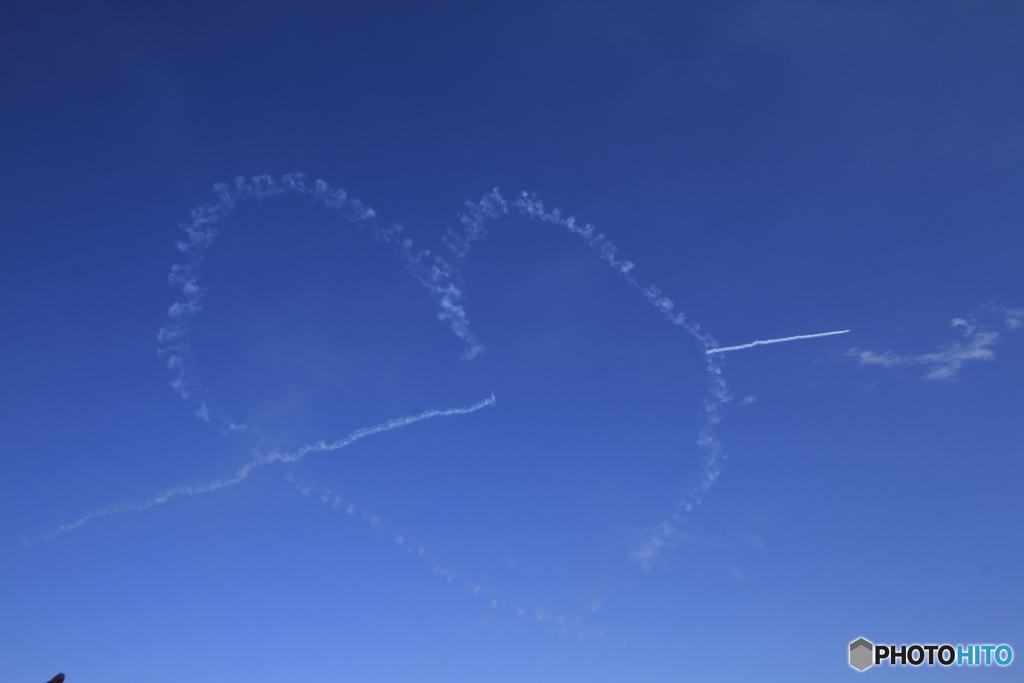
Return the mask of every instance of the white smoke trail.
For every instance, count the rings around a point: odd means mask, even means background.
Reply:
[[[277,181],[266,175],[235,179],[234,185],[220,184],[213,186],[219,201],[193,209],[189,220],[180,224],[188,237],[176,244],[187,258],[172,267],[169,280],[181,288],[184,298],[169,308],[171,322],[159,331],[160,352],[176,375],[171,386],[184,398],[198,399],[197,415],[208,421],[213,413],[209,397],[198,378],[190,342],[192,318],[201,311],[205,289],[200,285],[201,267],[206,253],[217,235],[217,223],[232,212],[238,202],[248,199],[263,199],[289,193],[305,196],[331,209],[341,211],[348,221],[396,249],[407,270],[425,287],[440,309],[438,315],[467,346],[462,357],[473,358],[485,349],[470,330],[460,269],[474,242],[486,236],[485,222],[506,215],[510,207],[496,187],[478,202],[466,202],[466,212],[459,216],[461,229],[449,229],[441,240],[449,255],[413,250],[412,240],[404,236],[402,226],[381,227],[373,210],[319,179],[310,185],[303,174],[288,174]],[[632,287],[673,324],[682,327],[705,352],[709,393],[704,402],[704,423],[696,442],[706,454],[697,483],[682,491],[668,520],[657,526],[634,557],[647,566],[659,549],[672,541],[683,514],[699,504],[718,477],[726,455],[714,430],[721,420],[720,407],[731,399],[723,378],[720,358],[710,351],[717,348],[717,341],[694,324],[687,323],[684,313],[674,311],[675,305],[656,285],[642,286],[633,273],[634,263],[618,258],[615,244],[588,224],[579,224],[574,216],[563,217],[558,209],[546,212],[541,200],[524,192],[513,203],[523,216],[560,226],[579,236]],[[294,462],[312,452],[327,451],[345,447],[357,439],[435,416],[472,412],[493,402],[493,397],[466,409],[430,412],[377,425],[333,443],[317,442],[290,454],[275,453],[261,454],[241,467],[234,476],[198,485],[173,487],[142,503],[122,503],[96,511],[60,528],[47,538],[78,528],[92,518],[134,510],[143,510],[166,502],[174,496],[209,492],[242,482],[254,468],[275,462]],[[235,424],[223,416],[218,416],[229,426]]]
[[[387,522],[342,492],[301,481],[290,471],[285,477],[305,499],[317,499],[337,511],[343,511],[349,518],[359,521],[376,536],[407,556],[426,564],[433,575],[487,606],[480,626],[488,624],[504,625],[511,616],[526,617],[527,609],[521,606],[524,600],[517,600],[504,591],[487,590],[477,581],[463,579],[437,554],[428,549],[425,544],[411,537],[406,532],[390,529]],[[591,624],[603,604],[600,598],[590,598],[585,605],[577,604],[575,608],[554,610],[543,607],[546,601],[530,600],[537,606],[530,612],[536,618],[528,620],[537,626],[548,626],[557,636],[566,636],[567,630],[566,623],[570,623],[583,636],[582,628],[602,639],[607,632]]]
[[[804,335],[799,335],[782,338],[763,340],[759,340],[745,344],[728,347],[718,347],[707,349],[705,353],[710,354],[722,353],[729,351],[742,350],[752,348],[758,346],[800,340],[831,336],[849,333],[852,330],[844,330]]]
[[[773,340],[763,340],[736,347],[718,347],[716,340],[708,333],[702,332],[699,325],[687,323],[684,313],[673,310],[676,304],[655,285],[643,286],[634,275],[635,263],[617,257],[618,247],[603,233],[599,233],[590,223],[580,224],[574,216],[564,217],[558,209],[545,211],[543,202],[535,196],[524,192],[513,202],[517,209],[525,216],[562,227],[579,236],[631,286],[636,289],[671,323],[680,326],[696,340],[705,353],[708,388],[708,397],[703,401],[705,425],[698,434],[696,442],[704,451],[704,458],[697,482],[683,490],[679,495],[668,518],[653,528],[648,536],[632,554],[632,558],[647,568],[651,567],[662,549],[672,545],[679,536],[679,525],[686,520],[685,514],[701,503],[705,495],[717,480],[722,470],[723,462],[727,457],[714,428],[722,421],[720,408],[732,399],[722,375],[721,353],[766,344],[847,333],[847,330],[811,335],[803,335]],[[504,213],[506,205],[497,187],[487,196],[496,198]],[[497,216],[497,211],[482,217],[482,221]]]
[[[210,398],[198,378],[195,361],[191,349],[191,319],[202,310],[202,300],[207,290],[200,285],[201,267],[206,253],[218,233],[216,224],[232,212],[236,204],[247,199],[260,200],[288,193],[302,195],[331,209],[341,211],[347,220],[361,229],[366,229],[377,239],[390,245],[397,251],[406,268],[426,289],[439,308],[438,316],[467,345],[462,357],[471,358],[485,351],[483,346],[470,330],[464,306],[460,269],[472,243],[486,235],[483,224],[487,219],[507,212],[506,204],[497,192],[486,195],[477,203],[466,202],[467,212],[459,216],[462,230],[449,229],[443,241],[452,255],[450,260],[439,254],[431,255],[430,250],[414,251],[412,239],[402,236],[403,226],[396,224],[387,228],[378,224],[375,211],[341,190],[332,189],[322,179],[308,185],[304,174],[287,174],[277,181],[267,175],[254,176],[249,180],[239,176],[232,185],[220,182],[213,187],[219,202],[199,206],[192,211],[189,220],[179,224],[188,237],[176,244],[186,256],[185,262],[173,264],[169,277],[170,282],[181,287],[184,299],[171,305],[168,313],[172,321],[159,330],[160,354],[167,357],[167,366],[176,374],[171,386],[184,398],[197,398],[197,416],[208,421],[212,413]],[[226,425],[231,422],[226,417],[220,416]]]
[[[639,291],[671,323],[680,326],[691,335],[705,352],[708,389],[708,397],[704,401],[704,426],[699,433],[696,442],[704,451],[704,458],[697,482],[683,490],[679,495],[668,518],[650,530],[646,539],[632,552],[631,557],[646,569],[651,567],[663,549],[673,544],[679,535],[678,526],[686,521],[685,514],[700,504],[721,473],[723,462],[727,456],[714,429],[722,419],[720,408],[732,399],[723,377],[719,358],[707,352],[718,345],[711,335],[700,331],[699,325],[687,323],[684,313],[673,311],[675,304],[655,285],[642,286],[633,274],[634,263],[617,257],[617,246],[589,223],[580,225],[574,216],[564,217],[557,208],[545,213],[543,202],[533,195],[523,192],[514,203],[525,216],[560,226],[579,236],[631,286]]]
[[[216,491],[243,482],[255,469],[274,463],[295,463],[311,453],[336,451],[367,437],[410,425],[427,419],[469,414],[486,407],[495,405],[497,399],[493,395],[470,406],[438,410],[428,410],[414,415],[391,419],[373,426],[359,429],[340,439],[332,442],[321,441],[304,446],[293,453],[272,452],[255,454],[255,458],[239,467],[233,476],[221,478],[201,484],[173,486],[142,502],[126,502],[112,505],[92,512],[73,522],[59,526],[55,531],[37,540],[50,540],[62,534],[79,528],[89,521],[101,517],[133,511],[142,511],[166,503],[176,496],[189,496]],[[30,544],[36,541],[25,541]]]
[[[396,248],[406,267],[427,289],[440,308],[439,319],[446,321],[457,336],[469,345],[462,355],[469,359],[484,351],[483,346],[470,331],[462,301],[460,266],[473,242],[485,236],[483,222],[508,211],[504,201],[496,192],[484,196],[478,203],[466,202],[467,212],[459,216],[463,231],[449,229],[443,241],[453,255],[451,262],[439,254],[430,259],[430,251],[413,252],[412,239],[401,237],[403,226],[382,227],[377,224],[374,210],[347,196],[345,191],[331,189],[322,179],[308,185],[304,174],[283,175],[279,182],[265,174],[248,179],[238,176],[232,186],[222,182],[213,186],[219,202],[198,206],[180,226],[187,233],[187,239],[177,242],[178,249],[186,255],[186,261],[172,265],[169,281],[181,287],[184,299],[173,304],[168,312],[172,322],[159,330],[160,355],[168,357],[167,365],[176,375],[171,385],[182,398],[198,398],[197,416],[208,421],[212,414],[209,397],[199,381],[191,348],[191,319],[201,311],[205,289],[199,284],[203,260],[217,233],[216,224],[232,212],[237,202],[247,199],[260,200],[290,192],[309,197],[314,203],[321,202],[328,208],[341,211],[351,223]],[[330,443],[323,441],[307,445],[293,453],[256,453],[256,458],[240,467],[234,475],[202,484],[171,487],[146,501],[120,503],[94,511],[74,522],[63,525],[40,540],[47,540],[80,527],[92,519],[130,511],[139,511],[163,504],[175,496],[207,493],[240,483],[256,468],[276,462],[293,463],[311,453],[337,450],[365,437],[434,417],[467,414],[496,403],[493,395],[469,407],[427,411],[413,416],[395,419],[354,432],[343,439]],[[230,432],[246,429],[221,415],[221,419]]]
[[[474,242],[486,236],[485,222],[509,213],[509,205],[496,187],[478,202],[466,202],[467,211],[459,216],[462,229],[449,229],[442,239],[449,255],[413,250],[411,239],[402,236],[403,226],[382,227],[377,223],[375,212],[341,190],[333,190],[321,179],[310,185],[302,174],[289,174],[276,181],[267,175],[236,179],[234,185],[216,184],[217,204],[200,206],[192,212],[190,221],[181,225],[189,237],[177,245],[189,257],[185,263],[174,265],[169,279],[182,288],[184,300],[173,305],[169,312],[173,322],[160,330],[161,354],[168,356],[168,366],[177,373],[172,386],[185,398],[200,392],[198,415],[209,420],[209,402],[197,378],[189,342],[191,317],[200,311],[204,290],[198,283],[203,256],[216,235],[215,223],[231,212],[237,202],[248,198],[262,199],[291,191],[342,212],[350,222],[396,249],[407,270],[422,283],[439,307],[438,315],[467,346],[462,357],[473,358],[485,349],[470,330],[460,269]],[[685,513],[698,506],[721,472],[726,455],[714,429],[722,418],[720,408],[732,399],[723,378],[720,352],[803,337],[762,341],[740,347],[720,348],[712,336],[701,331],[699,325],[688,323],[684,314],[673,310],[676,305],[655,285],[642,286],[633,274],[634,264],[618,257],[616,244],[589,224],[579,224],[574,216],[564,217],[557,208],[546,212],[541,199],[523,192],[513,204],[523,216],[560,226],[579,236],[631,286],[673,324],[682,327],[704,351],[709,395],[703,402],[704,425],[695,441],[705,453],[698,481],[681,492],[668,519],[655,527],[633,556],[647,568],[662,548],[673,543]]]

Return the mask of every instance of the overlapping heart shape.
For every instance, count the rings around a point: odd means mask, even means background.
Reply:
[[[642,285],[634,274],[634,263],[619,257],[617,247],[603,232],[555,209],[547,210],[539,197],[523,192],[510,202],[495,188],[476,202],[468,201],[459,217],[459,228],[449,228],[441,238],[441,250],[417,249],[400,225],[383,226],[372,208],[319,180],[310,183],[303,174],[288,174],[276,180],[269,176],[239,177],[231,184],[217,184],[214,188],[218,201],[196,207],[181,225],[187,236],[177,244],[185,259],[173,265],[168,279],[181,290],[183,298],[169,307],[170,322],[159,331],[160,351],[174,375],[171,385],[180,396],[196,402],[196,415],[206,421],[218,421],[230,429],[238,425],[216,409],[208,391],[198,379],[192,344],[193,319],[201,310],[206,291],[199,279],[205,256],[218,235],[218,225],[241,201],[263,200],[287,194],[299,195],[340,214],[351,224],[391,247],[400,259],[405,269],[425,288],[438,307],[437,316],[465,345],[461,356],[469,361],[484,351],[484,346],[471,329],[466,310],[462,267],[474,243],[487,235],[486,224],[514,211],[527,218],[561,228],[579,237],[630,286],[641,294],[667,321],[683,330],[695,341],[705,360],[708,391],[703,401],[702,424],[696,442],[703,452],[703,461],[694,483],[682,489],[665,516],[632,551],[632,559],[648,568],[677,537],[686,513],[698,505],[719,476],[725,455],[714,428],[721,420],[721,407],[731,399],[722,375],[721,355],[712,352],[720,348],[714,339],[675,310],[674,303],[655,285]],[[97,510],[72,523],[61,526],[46,539],[79,527],[97,517],[161,505],[176,496],[210,492],[244,481],[255,468],[278,462],[294,463],[311,453],[338,450],[360,439],[431,418],[469,414],[496,404],[494,395],[464,407],[422,411],[364,428],[332,442],[317,441],[290,452],[277,451],[259,452],[231,476],[202,484],[171,487],[146,501],[117,504]]]

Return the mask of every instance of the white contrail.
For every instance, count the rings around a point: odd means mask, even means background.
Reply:
[[[363,438],[413,424],[431,418],[469,414],[497,403],[494,394],[470,406],[438,410],[428,410],[414,415],[391,419],[373,426],[360,429],[341,439],[331,442],[320,441],[303,447],[292,453],[271,452],[267,453],[256,453],[254,459],[242,465],[233,476],[223,478],[200,484],[174,486],[145,501],[120,503],[96,510],[73,522],[62,525],[53,532],[37,540],[50,540],[61,534],[77,529],[92,519],[132,511],[142,511],[167,502],[172,498],[181,495],[187,496],[211,492],[241,483],[257,468],[277,462],[294,463],[313,452],[328,452],[342,449]],[[25,541],[29,544],[35,541]]]
[[[759,340],[742,345],[727,347],[710,348],[706,350],[706,354],[713,354],[752,348],[757,346],[771,344],[829,336],[849,333],[852,330],[846,330],[836,331],[805,335],[799,335],[782,338],[763,340]]]

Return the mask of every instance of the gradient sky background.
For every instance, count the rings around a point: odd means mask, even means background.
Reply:
[[[906,670],[853,671],[845,661],[849,641],[1010,643],[1024,657],[1024,463],[1024,311],[1024,229],[1024,5],[1012,2],[402,3],[38,3],[0,9],[0,289],[0,445],[0,680],[40,682],[63,670],[70,681],[807,681],[905,678]],[[568,231],[513,215],[490,225],[463,268],[469,322],[488,352],[468,361],[428,295],[389,247],[299,195],[243,203],[225,220],[203,266],[204,309],[193,321],[196,370],[220,411],[248,428],[233,434],[175,394],[155,337],[181,293],[166,280],[191,209],[214,201],[213,183],[297,171],[344,189],[375,209],[382,225],[401,223],[418,248],[437,249],[466,202],[499,186],[507,198],[525,190],[607,233],[643,284],[656,284],[721,344],[850,328],[851,334],[730,352],[723,367],[733,398],[717,431],[730,459],[669,550],[646,570],[629,556],[701,474],[700,411],[707,394],[701,349]],[[98,520],[50,540],[24,545],[99,508],[230,475],[258,449],[290,449],[423,410],[470,405],[494,393],[498,404],[469,415],[432,419],[289,465],[265,466],[240,485]],[[1024,662],[1007,668],[927,672],[960,680],[1014,680]]]

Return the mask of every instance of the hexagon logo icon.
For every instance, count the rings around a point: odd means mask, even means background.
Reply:
[[[873,664],[873,644],[862,637],[850,643],[849,660],[849,665],[862,672]]]

